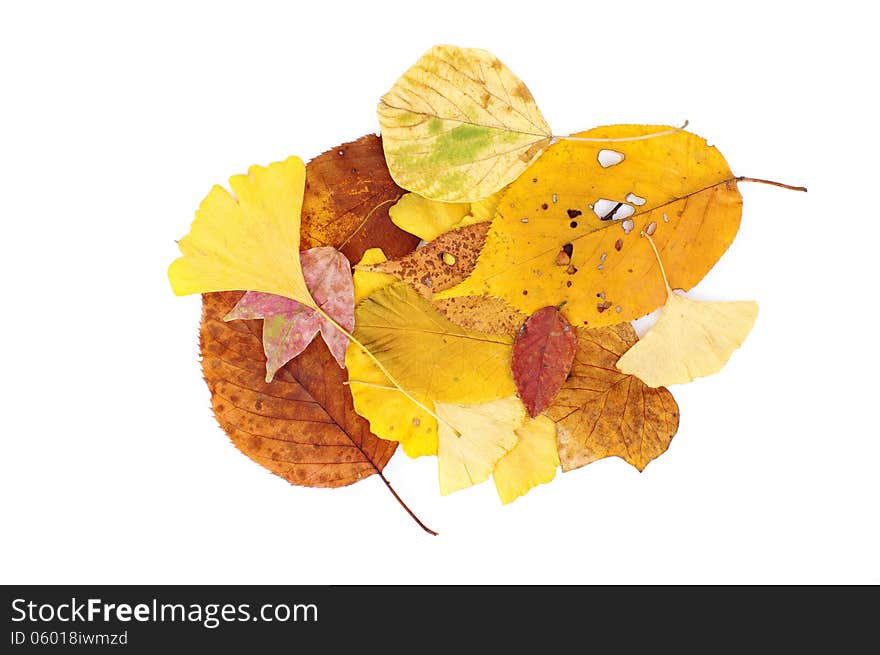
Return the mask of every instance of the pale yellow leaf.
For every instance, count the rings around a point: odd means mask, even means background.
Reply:
[[[720,302],[695,301],[671,292],[655,325],[619,359],[616,365],[621,372],[636,376],[652,388],[690,382],[695,378],[715,374],[726,364],[733,352],[742,344],[752,327],[758,312],[758,304],[752,301]]]
[[[446,495],[458,490],[483,482],[488,479],[499,460],[512,450],[517,442],[516,430],[523,422],[526,416],[524,407],[515,395],[485,403],[466,405],[439,402],[435,403],[435,410],[442,421],[439,426],[438,469],[441,495]],[[455,433],[450,426],[454,426],[459,434]]]

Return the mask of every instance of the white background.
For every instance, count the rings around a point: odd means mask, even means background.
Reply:
[[[879,583],[880,541],[877,404],[877,169],[876,22],[853,3],[562,3],[545,0],[527,3],[284,3],[5,3],[0,11],[0,169],[3,288],[0,490],[0,583]],[[681,426],[669,450],[642,473],[614,458],[563,475],[508,506],[500,506],[491,483],[441,498],[434,459],[396,455],[385,471],[401,495],[441,536],[430,538],[414,525],[375,477],[339,491],[293,487],[239,454],[212,418],[197,355],[198,297],[173,297],[165,273],[203,195],[230,175],[295,154],[306,159],[377,128],[376,101],[424,51],[438,42],[489,49],[526,82],[557,134],[617,122],[689,124],[723,151],[735,173],[809,186],[808,195],[743,183],[744,215],[738,239],[693,295],[709,299],[757,299],[762,309],[752,334],[721,374],[672,389],[681,408]]]

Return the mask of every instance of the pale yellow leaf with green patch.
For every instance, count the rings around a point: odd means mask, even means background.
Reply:
[[[521,426],[526,416],[524,406],[515,395],[484,403],[466,405],[454,403],[435,402],[435,411],[442,420],[439,429],[438,470],[441,494],[446,495],[458,490],[483,482],[491,475],[500,459],[513,450],[517,442],[516,429]],[[457,435],[452,428],[458,431]]]
[[[413,457],[437,453],[437,420],[427,411],[433,411],[435,402],[470,404],[492,400],[512,394],[514,387],[509,367],[513,340],[507,336],[482,334],[454,325],[414,290],[404,283],[396,283],[379,289],[357,305],[355,311],[355,337],[367,348],[422,407],[389,386],[388,378],[359,347],[351,345],[345,355],[355,410],[370,421],[372,432],[382,438],[399,441],[407,454]],[[355,277],[357,287],[357,276],[376,274],[358,270]]]
[[[616,366],[623,373],[636,376],[651,388],[687,383],[698,377],[711,375],[721,370],[732,354],[744,341],[751,329],[758,314],[758,304],[752,301],[717,302],[695,301],[670,291],[667,302],[654,326],[618,360]]]
[[[732,354],[744,341],[751,329],[758,314],[758,304],[752,301],[716,302],[692,300],[677,294],[670,288],[663,262],[653,239],[648,235],[644,235],[655,256],[667,295],[667,300],[658,319],[645,336],[625,352],[615,365],[623,373],[636,376],[651,388],[686,383],[698,377],[711,375],[721,370]]]
[[[300,219],[305,179],[305,166],[298,157],[291,157],[284,161],[273,163],[266,167],[256,165],[249,168],[248,175],[236,175],[229,179],[231,193],[219,186],[213,187],[198,209],[189,234],[178,242],[182,256],[170,264],[168,274],[173,290],[178,295],[221,291],[244,290],[275,294],[295,300],[310,307],[316,306],[307,289],[299,257]]]
[[[524,424],[515,430],[518,439],[515,447],[498,461],[493,472],[493,477],[497,492],[502,502],[506,504],[525,494],[537,485],[547,483],[553,480],[560,462],[557,449],[556,434],[556,424],[546,416],[540,415],[533,419],[526,417]]]
[[[410,68],[381,99],[378,109],[384,150],[390,173],[399,186],[428,198],[448,202],[471,202],[486,198],[517,178],[551,143],[552,133],[526,86],[499,60],[487,51],[439,44],[431,49]]]

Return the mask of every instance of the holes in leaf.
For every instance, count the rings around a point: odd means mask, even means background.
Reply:
[[[566,243],[562,248],[557,255],[555,260],[555,264],[559,266],[570,266],[571,259],[573,252],[573,245],[570,243]]]
[[[623,230],[625,234],[629,234],[634,228],[634,221],[631,219],[624,219],[621,225]]]
[[[600,220],[620,220],[625,219],[631,216],[635,213],[635,208],[631,205],[626,203],[610,200],[605,198],[601,198],[593,204],[593,210]]]
[[[623,153],[614,150],[606,149],[601,149],[598,154],[598,162],[604,169],[618,164],[624,160],[625,156]]]
[[[646,199],[635,194],[631,192],[625,198],[627,202],[632,204],[638,206],[644,205],[646,203]]]
[[[657,225],[656,222],[652,221],[646,228],[645,232],[649,236],[654,234],[656,230]]]

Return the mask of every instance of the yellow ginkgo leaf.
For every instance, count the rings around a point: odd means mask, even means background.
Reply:
[[[170,264],[168,274],[173,290],[178,295],[219,291],[246,290],[275,294],[295,300],[310,307],[315,307],[315,303],[308,291],[299,259],[300,217],[305,181],[305,166],[298,157],[291,157],[284,161],[271,164],[267,167],[253,165],[246,175],[236,175],[229,179],[231,193],[218,186],[213,187],[198,209],[189,234],[178,242],[182,256]]]
[[[354,301],[356,305],[378,290],[398,281],[396,277],[388,274],[366,270],[365,267],[387,261],[385,254],[381,248],[371,248],[366,250],[360,261],[355,268],[353,276],[354,294]]]
[[[726,364],[732,354],[743,342],[750,331],[758,314],[758,304],[752,301],[718,302],[695,301],[676,294],[669,287],[659,255],[650,236],[645,235],[654,251],[666,286],[667,300],[655,325],[617,361],[616,366],[621,372],[636,376],[651,388],[691,382],[694,378],[715,374]]]
[[[493,477],[497,492],[502,502],[506,504],[525,494],[535,486],[552,481],[560,462],[557,449],[556,434],[556,424],[546,416],[540,415],[533,419],[526,417],[524,424],[515,430],[518,439],[515,447],[498,461],[493,472]]]
[[[467,405],[437,402],[434,409],[442,420],[439,427],[438,470],[441,494],[444,495],[486,481],[499,461],[515,448],[517,441],[516,429],[521,426],[526,416],[524,406],[515,395],[484,403]],[[457,430],[458,434],[454,432],[451,425]]]
[[[363,349],[354,344],[349,347],[346,358],[350,386],[356,411],[370,421],[372,432],[382,438],[399,441],[407,454],[413,457],[437,453],[437,423],[434,407],[436,402],[471,404],[492,400],[512,394],[514,389],[510,366],[512,339],[505,335],[486,335],[454,325],[413,289],[404,283],[399,282],[379,289],[357,305],[355,311],[355,337],[385,367],[383,372]],[[408,395],[388,386],[388,373],[396,380]],[[357,270],[356,277],[375,272]]]
[[[604,326],[638,318],[661,306],[666,299],[661,286],[642,283],[657,267],[649,245],[638,235],[643,230],[653,235],[669,270],[670,280],[676,288],[691,289],[709,270],[734,240],[739,226],[742,202],[736,179],[720,152],[697,135],[665,126],[615,125],[591,129],[572,138],[610,140],[605,142],[563,140],[553,145],[529,170],[510,185],[498,206],[476,266],[467,280],[436,295],[434,299],[486,295],[499,297],[527,316],[541,308],[565,303],[566,318],[574,325]]]
[[[412,66],[381,99],[378,109],[384,149],[390,173],[398,185],[428,198],[448,202],[478,201],[494,193],[518,177],[551,143],[552,133],[526,86],[492,54],[483,50],[440,45],[431,49]]]

